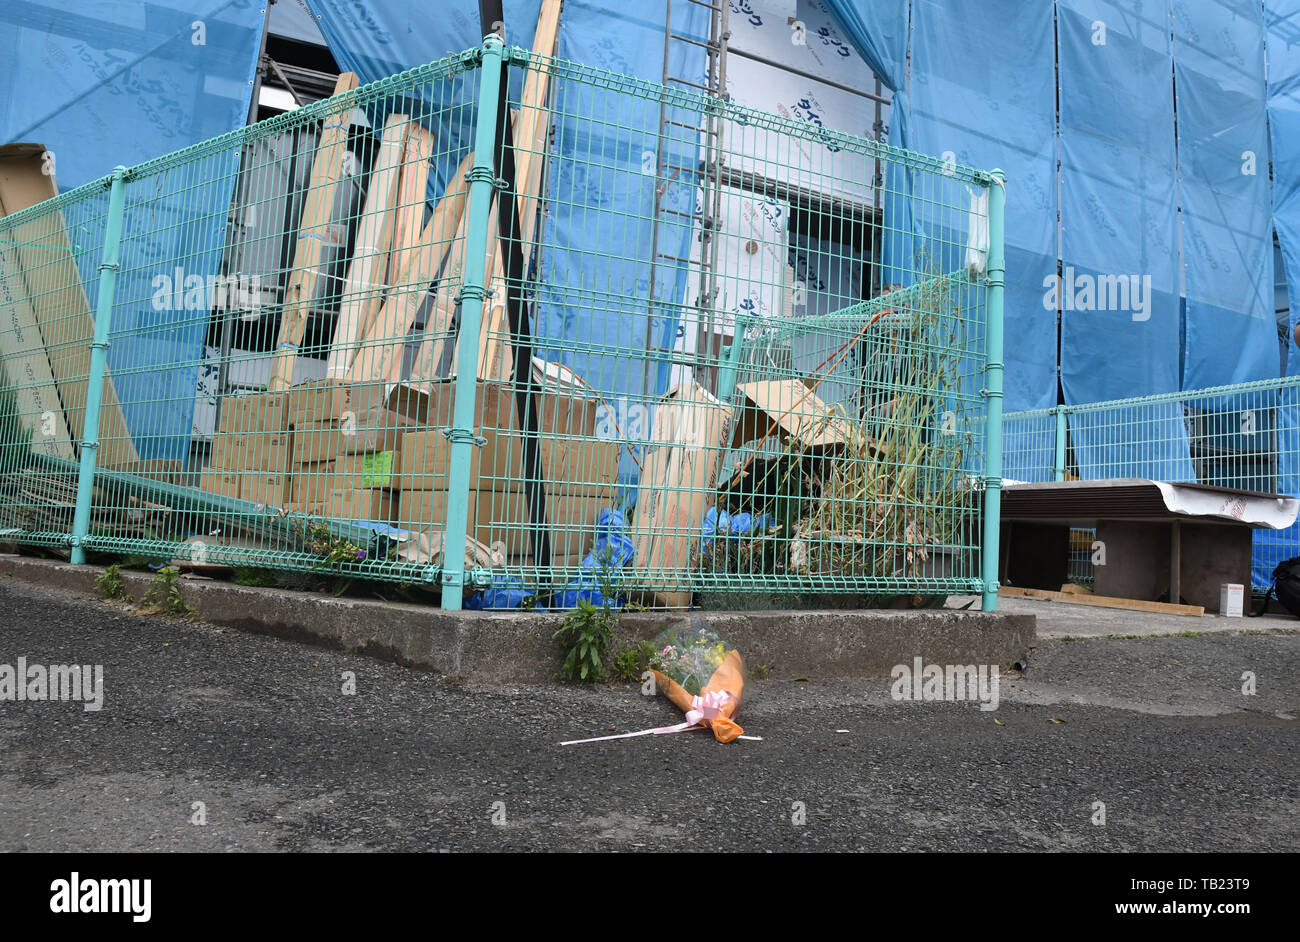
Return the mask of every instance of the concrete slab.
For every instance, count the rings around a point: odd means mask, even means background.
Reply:
[[[1037,637],[1041,640],[1100,637],[1143,637],[1177,635],[1191,633],[1227,633],[1247,631],[1300,631],[1300,620],[1288,614],[1270,613],[1258,618],[1232,618],[1211,614],[1196,617],[1142,612],[1089,606],[1080,604],[1002,597],[999,601],[999,610],[1009,614],[1033,616],[1036,620]],[[949,606],[965,605],[973,596],[950,598]]]
[[[559,653],[552,636],[564,620],[563,614],[506,612],[447,612],[427,606],[325,596],[276,588],[246,587],[223,581],[183,579],[181,592],[205,622],[374,656],[460,680],[485,683],[546,682],[555,678]],[[818,679],[888,677],[892,667],[922,657],[927,663],[1011,665],[1036,643],[1034,614],[1018,612],[990,613],[950,610],[840,610],[828,611],[696,612],[631,612],[619,617],[612,650],[616,652],[674,625],[701,624],[712,627],[741,651],[750,668],[765,667],[774,676]],[[12,555],[0,555],[0,578],[13,578],[91,597],[103,597],[94,581],[102,568]],[[137,600],[153,580],[147,573],[121,572],[127,592]]]

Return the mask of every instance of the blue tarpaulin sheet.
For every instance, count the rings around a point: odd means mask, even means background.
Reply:
[[[260,0],[155,0],[151,3],[59,0],[8,0],[0,6],[0,61],[7,77],[0,84],[0,132],[6,142],[31,141],[43,144],[52,156],[55,177],[64,191],[108,174],[114,166],[136,164],[240,127],[247,119],[265,6]],[[217,274],[238,157],[232,150],[195,171],[172,170],[174,177],[187,172],[183,195],[163,197],[150,214],[128,212],[108,360],[128,429],[142,458],[182,459],[189,454],[197,373],[207,323],[206,312],[155,303],[155,278],[182,268],[184,278],[208,279]],[[67,222],[92,310],[96,301],[105,195],[67,212]],[[154,193],[145,193],[151,181],[142,181],[134,191],[150,197],[166,191],[166,180]]]
[[[1284,261],[1291,304],[1288,337],[1295,326],[1300,303],[1300,0],[1267,0],[1265,12],[1268,67],[1267,109],[1271,135],[1273,174],[1273,223]],[[1300,495],[1300,401],[1294,391],[1286,390],[1281,400],[1278,427],[1280,461],[1278,491],[1295,496]],[[1257,585],[1267,585],[1275,564],[1292,555],[1300,540],[1300,523],[1285,532],[1257,531],[1252,581]],[[1287,367],[1287,376],[1300,376],[1300,356],[1293,345]]]
[[[1008,411],[1043,408],[1056,404],[1056,328],[1054,311],[1044,309],[1044,281],[1056,271],[1053,68],[1051,5],[1002,0],[976,5],[955,0],[914,0],[911,13],[913,32],[907,124],[910,148],[983,169],[1002,168],[1007,174],[1005,330],[1006,336],[1005,404]],[[967,219],[964,213],[950,221],[960,224],[960,232],[938,236],[965,249]],[[945,190],[940,198],[965,206],[967,201]]]
[[[1186,331],[1183,388],[1194,389],[1275,377],[1278,370],[1272,290],[1272,228],[1267,164],[1268,144],[1265,93],[1263,24],[1260,0],[1173,0],[1174,58],[1177,97],[1178,158],[1186,302]]]
[[[1059,287],[1062,311],[1061,378],[1067,403],[1078,404],[1174,391],[1180,389],[1177,195],[1169,0],[1058,0],[1062,247],[1063,273]],[[1195,480],[1177,402],[1144,410],[1151,424],[1071,415],[1072,443],[1081,478],[1108,477],[1107,468],[1131,468],[1134,475],[1174,481]]]

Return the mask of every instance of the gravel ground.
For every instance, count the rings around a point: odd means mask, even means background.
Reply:
[[[1049,641],[1036,648],[1023,675],[1003,675],[999,709],[985,713],[969,703],[895,702],[887,679],[848,684],[774,677],[749,683],[740,720],[759,740],[720,746],[702,732],[560,747],[559,741],[678,722],[672,706],[631,686],[594,690],[547,686],[471,687],[368,658],[128,610],[25,584],[0,583],[0,664],[102,664],[105,708],[87,713],[78,702],[0,702],[0,851],[541,850],[886,850],[1293,851],[1300,847],[1300,634],[1288,633]],[[1257,695],[1242,695],[1242,672],[1256,673]],[[342,694],[344,672],[355,673],[356,694]],[[1105,825],[1093,824],[1097,801],[1105,803]]]

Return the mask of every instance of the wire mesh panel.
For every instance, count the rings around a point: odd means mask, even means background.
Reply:
[[[1300,413],[1296,406],[1300,377],[1287,378],[1114,401],[1057,407],[1067,415],[1068,434],[1058,438],[1053,461],[1070,481],[1139,477],[1176,483],[1189,482],[1258,493],[1295,495],[1300,492],[1300,439],[1296,431]],[[1260,529],[1255,532],[1255,582],[1263,585],[1276,562],[1300,554],[1300,535],[1294,527],[1284,530]],[[1070,580],[1085,583],[1092,579],[1091,544],[1095,530],[1072,530]],[[1026,431],[1041,413],[1013,413],[1005,417],[1004,440],[1007,450],[1024,447]],[[1042,468],[1041,441],[1040,446],[1026,463]]]
[[[473,486],[474,536],[506,561],[491,572],[492,588],[477,605],[560,604],[618,598],[663,608],[709,603],[710,594],[741,591],[760,597],[849,593],[880,598],[979,591],[984,437],[985,265],[988,250],[987,177],[826,129],[809,120],[761,112],[535,55],[510,102],[518,128],[551,127],[550,139],[514,134],[517,246],[501,235],[492,312],[487,320],[476,429],[487,439]],[[725,129],[717,138],[705,133],[710,119]]]
[[[767,599],[847,594],[883,601],[989,590],[982,555],[991,370],[990,297],[1002,274],[989,175],[822,128],[811,114],[775,115],[513,49],[489,40],[480,48],[361,88],[342,75],[335,97],[125,171],[112,189],[100,183],[0,221],[4,316],[3,467],[8,539],[200,564],[254,566],[443,585],[443,605],[571,607],[582,601],[687,607],[736,591]],[[77,486],[82,483],[90,523],[74,522]],[[100,411],[92,429],[79,425],[88,395]],[[96,467],[79,466],[89,436]]]

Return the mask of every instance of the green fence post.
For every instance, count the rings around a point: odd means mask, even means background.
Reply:
[[[97,300],[80,451],[80,462],[71,541],[71,562],[78,565],[86,563],[84,542],[88,534],[99,441],[99,415],[106,372],[107,356],[119,261],[119,251],[125,200],[125,182],[126,168],[119,166],[112,171],[109,201],[101,259]]]
[[[451,427],[442,430],[450,442],[448,493],[442,561],[442,609],[460,610],[463,602],[463,588],[466,582],[464,543],[469,517],[469,484],[472,450],[477,444],[475,430],[478,355],[486,277],[485,265],[491,209],[495,186],[493,154],[498,120],[497,108],[503,69],[503,44],[499,36],[490,33],[482,42],[473,165],[467,176],[470,183],[463,283],[460,288],[460,323],[457,341],[457,371],[454,382],[454,403]]]
[[[988,217],[989,229],[989,250],[987,270],[988,293],[986,307],[987,357],[987,421],[986,426],[984,535],[982,549],[983,588],[982,607],[985,612],[997,610],[1002,466],[1003,361],[1004,352],[1003,313],[1005,274],[1004,239],[1005,174],[996,168],[991,174]]]
[[[1054,462],[1054,480],[1064,482],[1066,473],[1067,426],[1067,412],[1065,406],[1057,406],[1051,411],[1055,414],[1056,424],[1056,432]]]

